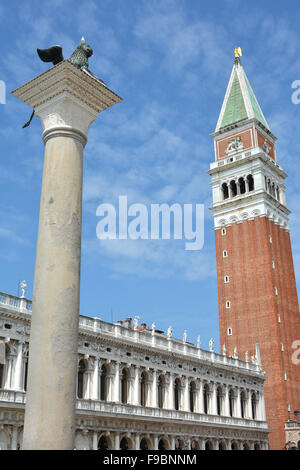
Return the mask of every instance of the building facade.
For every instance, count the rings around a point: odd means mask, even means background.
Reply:
[[[196,346],[187,341],[186,333],[181,341],[172,337],[172,328],[165,334],[153,325],[149,328],[144,324],[138,325],[138,318],[133,321],[128,317],[124,322],[111,323],[95,318],[79,316],[79,329],[76,420],[77,426],[75,444],[76,449],[192,449],[196,450],[207,449],[267,449],[269,432],[265,417],[264,390],[265,376],[260,365],[258,350],[252,359],[245,357],[245,361],[238,358],[216,353],[211,339],[208,351],[201,348],[200,337]],[[0,297],[0,449],[22,449],[24,413],[26,398],[27,364],[30,335],[31,303],[23,294],[21,298],[2,293]]]
[[[285,199],[285,179],[287,175],[277,161],[275,145],[276,138],[269,128],[243,68],[237,53],[216,128],[214,134],[215,160],[210,166],[213,201],[216,247],[220,334],[221,347],[225,347],[228,354],[233,355],[235,347],[240,354],[254,355],[257,341],[259,342],[263,367],[266,372],[265,395],[267,419],[270,430],[270,449],[282,449],[285,444],[284,424],[288,418],[288,410],[300,409],[300,374],[292,360],[294,342],[300,338],[300,318],[288,222],[289,211]]]
[[[295,410],[294,415],[294,419],[289,419],[285,424],[285,430],[286,440],[285,449],[288,450],[300,450],[300,410]]]

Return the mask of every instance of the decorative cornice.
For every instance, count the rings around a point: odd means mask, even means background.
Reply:
[[[71,64],[68,60],[65,60],[13,91],[12,94],[30,106],[34,109],[51,100],[62,93],[67,92],[71,95],[87,105],[98,113],[123,100],[118,95],[105,86],[103,82]]]

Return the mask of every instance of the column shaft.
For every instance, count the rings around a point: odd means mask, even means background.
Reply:
[[[73,135],[53,137],[46,141],[41,201],[34,284],[30,341],[27,398],[24,428],[24,449],[72,449],[74,444],[75,418],[75,404],[78,338],[80,275],[81,239],[82,173],[83,143]]]

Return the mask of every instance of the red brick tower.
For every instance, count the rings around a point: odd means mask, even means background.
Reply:
[[[245,73],[239,57],[240,50],[235,49],[235,60],[216,129],[212,135],[215,143],[215,162],[211,164],[209,172],[213,191],[213,210],[215,227],[219,310],[220,342],[227,355],[238,354],[240,359],[255,360],[257,342],[259,343],[262,366],[266,373],[265,392],[266,412],[269,427],[272,431],[270,435],[270,449],[282,449],[285,443],[284,422],[288,420],[288,410],[300,409],[300,366],[293,362],[292,357],[295,352],[295,341],[300,339],[300,318],[288,222],[289,211],[286,205],[284,179],[288,176],[277,162],[275,148],[276,138],[270,130]]]

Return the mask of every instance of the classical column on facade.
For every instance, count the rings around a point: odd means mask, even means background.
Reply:
[[[223,412],[224,416],[230,417],[230,411],[229,394],[229,387],[226,383],[223,388],[224,388],[224,403]]]
[[[121,364],[118,362],[117,362],[110,366],[113,368],[114,372],[114,383],[113,385],[114,397],[113,401],[117,402],[115,403],[120,403],[120,380]]]
[[[137,434],[135,436],[135,450],[140,450],[140,436],[141,435]]]
[[[41,119],[44,130],[42,137],[45,145],[45,152],[34,282],[31,325],[26,410],[25,415],[23,449],[61,450],[74,449],[75,424],[76,384],[78,344],[82,208],[83,153],[89,127],[96,120],[98,113],[120,101],[119,97],[105,86],[102,81],[75,66],[69,60],[64,60],[14,91],[13,95],[34,109],[36,115]]]
[[[115,432],[114,435],[114,450],[120,450],[120,434],[119,432]]]
[[[168,378],[169,380],[167,391],[168,392],[164,394],[167,395],[168,399],[168,404],[167,406],[168,408],[173,410],[174,408],[174,377],[173,373],[170,373]]]
[[[96,356],[94,359],[93,366],[92,385],[92,391],[91,398],[95,400],[99,400],[99,358]]]
[[[13,387],[14,389],[19,391],[23,390],[23,346],[24,342],[20,341],[19,341],[17,345],[17,352],[14,370],[14,374]]]
[[[11,436],[11,450],[17,450],[18,446],[18,435],[19,427],[15,425],[13,427],[12,425]]]
[[[209,413],[213,415],[217,415],[217,384],[213,382],[210,385],[211,392],[210,401],[210,409]]]
[[[13,365],[13,356],[11,355],[11,351],[9,347],[9,351],[7,355],[6,353],[6,363],[5,372],[4,385],[4,389],[12,389],[13,387],[12,379]]]
[[[92,449],[94,450],[98,450],[98,434],[95,430],[93,433],[92,444]]]
[[[153,438],[153,450],[158,450],[159,439],[157,435],[154,435]]]
[[[241,418],[242,414],[241,405],[241,389],[237,387],[236,386],[236,391],[235,389],[236,395],[236,403],[235,410],[236,412],[235,417]]]
[[[190,411],[190,381],[189,377],[185,377],[182,379],[184,379],[182,383],[183,389],[183,394],[182,392],[183,397],[182,404],[182,409],[185,411]]]
[[[201,414],[204,413],[204,405],[203,386],[203,382],[201,379],[196,382],[197,390],[196,408],[196,412],[201,413]]]
[[[262,391],[259,394],[259,398],[261,414],[261,420],[266,421],[266,412],[265,397],[264,390],[260,390]]]
[[[135,404],[135,378],[136,374],[135,371],[136,367],[135,369],[130,363],[129,367],[129,371],[127,385],[127,394],[128,392],[127,399],[128,397],[127,402],[129,404]]]
[[[151,406],[155,408],[159,407],[158,406],[158,389],[157,378],[158,374],[157,370],[154,369],[153,371],[152,378],[152,397]]]
[[[86,375],[86,382],[84,398],[86,399],[90,399],[92,396],[92,386],[93,368],[93,359],[88,356],[85,356],[87,359],[88,368],[85,375]]]
[[[248,388],[246,391],[245,414],[245,418],[248,419],[252,419],[251,404],[251,392]]]
[[[135,405],[140,405],[140,391],[141,393],[140,386],[140,381],[141,379],[140,374],[140,370],[138,366],[135,366],[134,369],[133,388],[133,392],[132,403]]]
[[[151,394],[153,379],[153,374],[152,372],[148,370],[147,375],[147,377],[145,385],[145,406],[147,406],[148,407],[152,405],[152,399]]]
[[[109,373],[106,378],[107,382],[107,401],[114,401],[114,375],[111,373]],[[111,369],[109,369],[110,371],[111,372]]]

